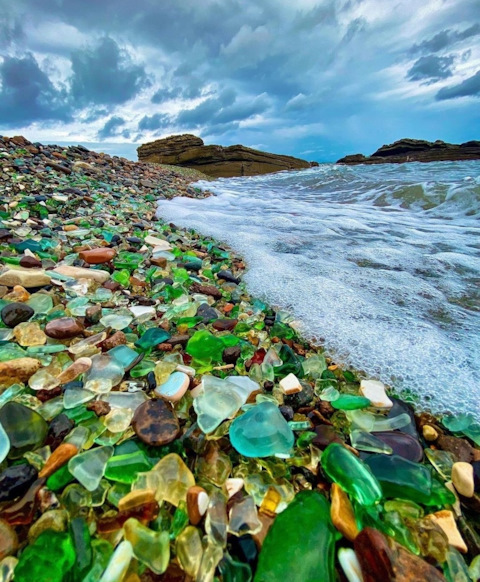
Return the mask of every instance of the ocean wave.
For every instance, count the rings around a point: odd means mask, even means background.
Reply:
[[[223,179],[198,185],[217,194],[202,200],[180,198],[159,203],[159,214],[166,219],[226,241],[245,256],[249,266],[246,278],[250,291],[280,307],[289,308],[302,323],[304,333],[311,338],[321,338],[329,351],[337,360],[383,380],[398,390],[414,391],[422,405],[435,411],[476,409],[480,392],[480,243],[480,162],[445,163],[368,166],[343,166],[328,164],[302,172],[285,172],[260,177]]]

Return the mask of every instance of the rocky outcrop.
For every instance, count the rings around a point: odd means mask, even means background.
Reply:
[[[392,144],[384,145],[369,157],[360,154],[350,155],[340,159],[337,163],[342,164],[370,164],[393,163],[418,162],[452,161],[465,160],[475,160],[480,159],[480,141],[471,141],[461,144],[451,144],[438,140],[433,142],[405,138],[397,141]]]
[[[238,145],[226,147],[215,145],[206,146],[201,138],[188,134],[169,137],[145,144],[137,149],[139,161],[173,165],[196,169],[211,177],[224,177],[251,176],[276,172],[284,170],[295,170],[307,168],[311,166],[309,162],[293,157],[268,153]]]

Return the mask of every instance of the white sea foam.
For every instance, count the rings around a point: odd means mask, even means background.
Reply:
[[[385,381],[397,390],[409,389],[417,394],[421,405],[439,413],[448,410],[477,412],[480,392],[480,162],[389,165],[347,167],[328,165],[306,171],[249,178],[225,179],[198,185],[215,192],[216,196],[201,200],[182,198],[159,202],[159,215],[166,219],[225,241],[245,256],[249,267],[245,279],[251,292],[277,306],[288,309],[301,321],[306,336],[323,340],[328,350],[337,360]]]

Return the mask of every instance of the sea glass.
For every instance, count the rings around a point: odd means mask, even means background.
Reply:
[[[10,442],[9,455],[13,459],[19,458],[27,451],[33,450],[41,446],[44,442],[47,435],[48,425],[39,413],[17,402],[9,401],[0,410],[0,422]],[[7,445],[4,438],[3,443],[4,453]]]
[[[199,570],[203,553],[203,549],[201,537],[199,529],[190,525],[185,528],[178,536],[175,541],[175,553],[180,564],[185,573],[195,579]]]
[[[331,582],[335,581],[334,554],[336,534],[330,519],[330,510],[328,502],[320,493],[311,491],[303,491],[298,493],[294,500],[283,513],[277,516],[264,541],[260,554],[257,568],[254,579],[255,582],[283,582],[287,581],[292,582]]]
[[[103,574],[100,579],[100,582],[118,582],[123,580],[133,557],[133,549],[131,543],[127,540],[123,540],[116,548]]]
[[[336,483],[354,499],[363,505],[373,505],[379,502],[382,497],[382,490],[380,484],[368,466],[345,447],[336,443],[330,443],[323,453],[321,459],[322,467],[329,478]]]
[[[211,376],[204,378],[203,390],[194,400],[194,408],[197,414],[197,421],[200,428],[207,434],[212,432],[226,419],[234,416],[239,409],[244,404],[244,400],[240,394],[236,386],[227,381]]]
[[[292,430],[276,405],[271,402],[262,402],[250,408],[241,416],[235,419],[230,426],[229,434],[232,446],[241,454],[248,457],[264,457],[279,454],[289,454],[294,442],[294,435]]]
[[[102,394],[110,391],[115,386],[120,383],[124,375],[124,368],[118,364],[116,360],[107,355],[102,354],[91,357],[92,364],[89,370],[85,373],[83,378],[84,384],[84,388],[93,392]]]
[[[448,500],[453,503],[454,495],[438,482],[432,480],[431,470],[423,465],[409,461],[397,455],[386,456],[382,455],[371,455],[366,462],[380,483],[385,497],[405,499],[426,505],[442,505]]]
[[[33,544],[29,545],[22,553],[15,569],[15,580],[21,582],[32,582],[33,580],[41,582],[60,582],[67,578],[75,562],[75,556],[73,544],[70,536],[66,533],[56,532],[52,530],[48,530],[40,534]]]
[[[170,338],[170,334],[161,328],[148,328],[145,332],[135,343],[136,347],[143,351],[147,351],[159,344],[164,342]]]
[[[124,523],[124,533],[125,537],[131,544],[135,558],[156,574],[163,574],[167,568],[170,557],[170,542],[168,532],[164,531],[153,531],[141,523],[137,519],[131,518]]]
[[[334,409],[343,410],[354,410],[366,408],[371,405],[370,400],[361,396],[346,394],[342,394],[336,399],[330,402]]]
[[[68,462],[68,469],[77,480],[89,491],[94,491],[98,487],[103,476],[109,459],[113,453],[113,447],[108,446],[97,447],[75,456]]]

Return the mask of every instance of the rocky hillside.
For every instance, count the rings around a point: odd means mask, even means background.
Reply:
[[[337,161],[340,164],[369,164],[392,163],[419,162],[473,160],[480,159],[480,141],[471,141],[461,144],[452,144],[439,140],[432,142],[405,138],[397,141],[392,144],[384,145],[369,157],[359,154],[349,155]]]
[[[215,145],[206,146],[201,138],[188,134],[169,137],[145,144],[137,148],[138,156],[140,161],[166,164],[196,169],[212,177],[251,176],[287,170],[296,170],[310,167],[312,163],[293,157],[268,153],[238,145],[226,147]]]

